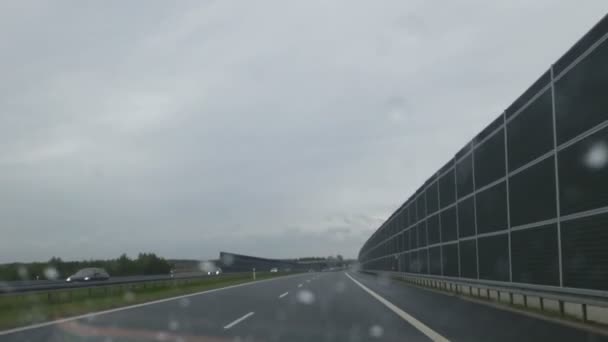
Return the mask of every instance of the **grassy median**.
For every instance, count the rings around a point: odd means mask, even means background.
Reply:
[[[0,296],[0,330],[67,317],[155,300],[244,283],[251,282],[253,277],[249,274],[226,274],[221,276],[198,279],[180,279],[126,285],[110,285],[101,287],[59,290],[41,293],[10,295]],[[257,273],[256,280],[266,279],[286,275],[285,273]]]

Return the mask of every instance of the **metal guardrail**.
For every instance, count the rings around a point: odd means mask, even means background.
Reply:
[[[146,276],[139,279],[111,279],[103,281],[85,282],[64,282],[50,283],[38,285],[19,286],[13,287],[7,282],[0,282],[0,296],[4,296],[11,295],[31,293],[32,294],[53,291],[62,291],[75,289],[108,287],[120,285],[141,284],[165,281],[173,281],[192,280],[219,277],[230,275],[238,275],[251,274],[251,272],[236,272],[232,273],[223,273],[219,275],[208,275],[204,274],[196,275],[171,277],[167,275],[161,275],[157,277],[151,276]]]
[[[460,279],[452,279],[444,277],[387,271],[362,270],[359,272],[377,275],[384,275],[394,279],[399,279],[416,285],[433,288],[458,294],[487,300],[491,300],[505,304],[554,313],[564,317],[574,318],[584,322],[593,322],[608,325],[608,299],[603,296],[597,296],[585,294],[564,293],[563,291],[551,291],[513,286],[504,286]]]

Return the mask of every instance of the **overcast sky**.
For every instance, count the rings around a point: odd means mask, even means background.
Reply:
[[[117,1],[0,1],[0,262],[44,260],[56,255],[65,259],[102,258],[149,251],[173,258],[215,258],[221,250],[270,257],[289,257],[342,254],[354,258],[366,238],[424,181],[505,108],[608,11],[607,1],[451,1],[312,1]]]

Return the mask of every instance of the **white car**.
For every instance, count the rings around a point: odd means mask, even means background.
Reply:
[[[213,271],[208,271],[207,275],[220,275],[222,273],[221,268],[218,268]]]
[[[272,273],[277,273],[278,271],[278,269],[276,268],[271,268],[270,271]]]
[[[86,268],[80,270],[76,273],[70,276],[66,279],[66,282],[93,281],[104,280],[108,280],[110,277],[108,273],[104,269],[100,268]]]

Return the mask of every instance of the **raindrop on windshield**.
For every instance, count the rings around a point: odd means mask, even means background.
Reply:
[[[185,298],[181,298],[179,301],[179,305],[183,308],[185,308],[189,306],[190,304],[190,299],[186,297]]]
[[[129,291],[124,294],[124,300],[128,302],[131,302],[135,300],[135,294],[133,292]]]
[[[387,108],[389,119],[394,122],[403,122],[406,118],[406,106],[405,101],[402,97],[398,96],[392,96],[387,101]]]
[[[209,261],[204,261],[199,263],[199,269],[205,273],[212,272],[216,271],[216,267],[214,263]]]
[[[387,286],[390,285],[390,281],[391,282],[388,274],[384,273],[381,273],[378,278],[378,282],[383,286]]]
[[[156,339],[159,341],[166,341],[168,338],[169,337],[167,333],[164,332],[160,332],[156,334]]]
[[[24,266],[20,266],[17,271],[20,279],[24,280],[29,278],[29,273],[26,267]]]
[[[344,291],[346,287],[345,283],[342,281],[338,281],[335,286],[336,292],[340,293],[344,292]]]
[[[383,328],[379,325],[373,325],[369,330],[369,334],[371,337],[378,338],[382,337],[384,332]]]
[[[595,169],[600,169],[606,166],[608,162],[608,145],[603,140],[592,145],[587,152],[584,157],[584,161],[586,165],[590,168]]]
[[[352,342],[357,342],[362,340],[361,333],[361,328],[357,325],[352,325],[349,331],[349,341]]]
[[[50,280],[54,280],[58,279],[59,275],[59,273],[54,267],[48,266],[50,267],[45,268],[44,273],[45,278]]]
[[[170,321],[168,326],[170,330],[175,331],[179,329],[179,322],[176,320],[170,320]]]
[[[223,265],[231,266],[234,262],[234,256],[229,254],[223,254],[222,256],[222,260],[221,260]]]
[[[276,311],[276,320],[281,321],[285,321],[287,318],[286,312],[283,310],[280,309]]]
[[[305,304],[311,304],[315,301],[315,297],[313,293],[311,291],[307,290],[302,290],[297,293],[296,297],[299,302]]]

